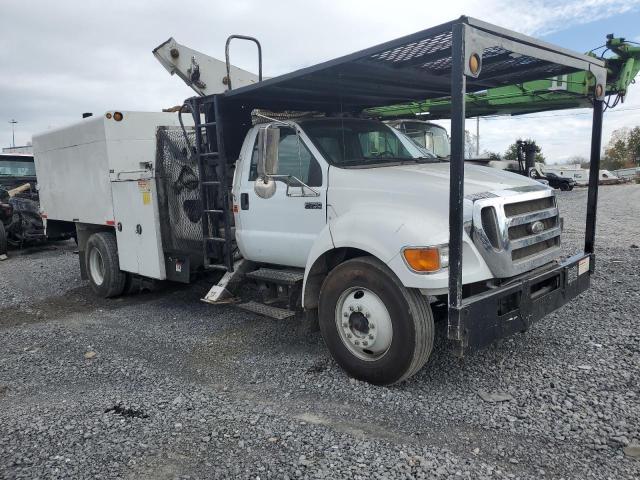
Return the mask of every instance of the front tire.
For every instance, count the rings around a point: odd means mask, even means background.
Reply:
[[[126,279],[126,274],[119,269],[119,265],[117,247],[115,235],[109,232],[99,232],[91,235],[88,240],[85,251],[85,264],[92,290],[98,295],[105,298],[115,297],[121,295],[124,291]]]
[[[569,185],[566,183],[562,183],[560,186],[560,190],[563,191],[569,191],[571,189]]]
[[[351,377],[378,385],[387,385],[400,382],[415,374],[427,361],[433,348],[434,324],[430,306],[425,297],[415,290],[405,288],[392,271],[380,261],[372,257],[359,257],[342,263],[331,271],[323,283],[320,294],[319,313],[320,329],[325,342],[334,359]]]

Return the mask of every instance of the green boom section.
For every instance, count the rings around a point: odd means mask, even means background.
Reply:
[[[515,115],[554,110],[591,107],[594,86],[594,77],[588,72],[581,71],[557,77],[543,79],[515,85],[493,88],[466,96],[466,117],[495,115]],[[626,95],[628,87],[640,70],[640,47],[631,45],[622,38],[615,38],[611,34],[607,38],[606,47],[613,52],[612,56],[605,59],[608,72],[606,90],[609,106],[615,106]],[[444,97],[439,99],[435,99],[367,110],[367,114],[385,119],[404,118],[425,115],[425,119],[450,118],[451,106],[450,97]]]

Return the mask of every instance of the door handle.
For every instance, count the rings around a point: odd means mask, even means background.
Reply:
[[[248,210],[249,208],[249,198],[248,193],[241,193],[240,204],[241,202],[241,209],[244,210]]]

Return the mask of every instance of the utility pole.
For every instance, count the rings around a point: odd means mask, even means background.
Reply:
[[[15,126],[18,122],[14,119],[13,119],[8,122],[11,124],[12,128],[12,147],[15,148]]]
[[[479,117],[476,117],[476,157],[480,158],[479,157],[479,146],[480,142],[479,127]]]

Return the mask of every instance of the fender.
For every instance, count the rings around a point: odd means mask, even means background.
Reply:
[[[402,246],[415,245],[415,238],[424,239],[423,245],[430,245],[446,243],[448,236],[448,228],[445,223],[427,220],[423,211],[417,212],[410,209],[401,213],[387,204],[363,204],[339,216],[331,215],[333,208],[328,206],[329,216],[328,223],[318,236],[308,256],[303,284],[302,300],[305,308],[305,299],[310,276],[321,274],[323,278],[327,271],[317,265],[318,260],[328,252],[339,249],[356,249],[376,257],[385,263],[402,279],[409,270],[401,263],[389,262],[400,253]]]
[[[337,217],[329,215],[329,222],[317,238],[310,252],[305,269],[302,296],[303,308],[310,304],[305,302],[310,276],[320,275],[323,279],[327,269],[320,265],[322,257],[329,252],[344,249],[355,249],[376,257],[387,265],[407,288],[418,288],[432,295],[447,293],[448,272],[446,269],[428,274],[421,274],[411,271],[404,262],[401,253],[403,247],[440,245],[448,243],[448,218],[443,218],[441,211],[436,215],[430,215],[422,209],[405,208],[403,212],[386,204],[363,204]],[[492,278],[491,272],[467,234],[465,232],[463,249],[464,263],[464,282],[469,283]],[[315,282],[322,281],[316,277]]]

